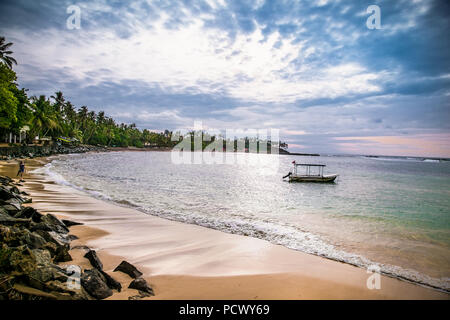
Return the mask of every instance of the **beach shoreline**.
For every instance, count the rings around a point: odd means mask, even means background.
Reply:
[[[153,286],[156,295],[144,299],[450,299],[448,294],[407,282],[381,275],[381,290],[369,290],[366,285],[369,274],[363,269],[339,262],[289,249],[258,239],[227,233],[198,226],[168,220],[145,214],[139,211],[96,199],[82,192],[66,186],[57,185],[44,175],[26,174],[23,188],[33,199],[31,206],[42,212],[84,223],[83,226],[72,227],[71,232],[80,239],[73,241],[72,246],[87,245],[96,250],[108,273],[123,260],[130,261],[142,271],[147,282]],[[0,174],[14,177],[17,164],[13,161],[1,161]],[[72,249],[71,254],[74,260],[71,264],[86,265],[87,259]],[[27,160],[29,171],[44,165],[49,159]],[[124,290],[107,299],[126,299],[132,292]],[[120,278],[120,282],[126,283],[129,279]]]

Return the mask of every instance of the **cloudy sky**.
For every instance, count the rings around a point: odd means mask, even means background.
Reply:
[[[14,43],[13,52],[20,65],[16,66],[20,85],[29,89],[30,94],[51,94],[59,89],[78,107],[84,104],[96,111],[103,110],[117,120],[154,130],[193,128],[195,120],[201,120],[206,128],[225,129],[229,128],[252,129],[279,128],[282,140],[288,141],[291,151],[337,154],[348,153],[389,155],[450,156],[450,1],[414,0],[339,0],[296,1],[282,0],[193,0],[175,1],[151,0],[125,1],[1,0],[0,5],[0,34]],[[368,7],[375,4],[381,8],[381,29],[367,29]],[[80,29],[67,29],[67,7],[77,5],[81,11]]]

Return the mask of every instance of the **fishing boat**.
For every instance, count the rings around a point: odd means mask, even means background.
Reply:
[[[326,165],[320,164],[298,164],[293,160],[293,167],[287,175],[282,179],[289,178],[289,182],[320,182],[325,183],[334,182],[338,176],[338,174],[334,174],[324,175],[323,172]],[[299,169],[299,167],[304,167],[305,170]],[[317,168],[319,170],[313,170]]]

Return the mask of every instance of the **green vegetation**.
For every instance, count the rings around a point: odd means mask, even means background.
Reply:
[[[18,89],[16,73],[12,69],[13,64],[17,64],[16,60],[10,56],[13,52],[9,49],[13,43],[6,43],[4,37],[0,37],[0,135],[2,139],[11,133],[17,136],[23,127],[28,125],[29,129],[25,142],[30,143],[36,136],[52,138],[54,140],[64,137],[61,141],[69,141],[65,138],[85,144],[96,145],[126,147],[130,146],[141,147],[147,145],[157,147],[171,147],[177,143],[171,141],[172,132],[167,131],[158,133],[147,130],[140,130],[133,124],[116,123],[113,119],[105,115],[103,111],[99,112],[89,111],[87,107],[83,106],[77,110],[70,101],[66,100],[62,92],[57,92],[49,98],[43,95],[36,97],[28,97],[25,89]]]

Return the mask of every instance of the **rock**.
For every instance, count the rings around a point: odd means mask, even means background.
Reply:
[[[32,203],[32,198],[30,197],[20,197],[22,198],[22,202],[23,204],[27,204]]]
[[[148,285],[145,279],[141,278],[137,278],[130,283],[129,288],[136,289],[143,292],[147,293],[151,295],[154,295],[153,289]]]
[[[76,235],[73,235],[69,234],[68,237],[69,240],[71,241],[79,239]]]
[[[3,300],[10,300],[8,293],[10,292],[13,287],[13,283],[14,277],[7,275],[2,275],[4,276],[0,276],[0,301]],[[0,263],[1,265],[1,260]]]
[[[6,243],[8,238],[10,237],[12,230],[11,232],[11,228],[6,226],[0,225],[0,242],[2,242]]]
[[[61,234],[53,231],[49,231],[38,229],[37,230],[35,226],[30,229],[41,236],[47,241],[55,243],[58,246],[67,245],[65,244],[70,244],[71,240],[68,234]]]
[[[35,230],[33,232],[39,235],[44,238],[47,242],[49,242],[53,243],[58,246],[63,245],[66,243],[62,243],[53,237],[50,233],[50,232],[44,230],[38,229],[34,226],[32,226],[31,230]]]
[[[57,247],[54,257],[53,261],[57,263],[60,262],[65,262],[72,261],[72,258],[69,252],[70,249],[68,245],[63,245],[65,246],[61,246]]]
[[[143,298],[152,296],[151,294],[141,291],[139,291],[139,295],[131,296],[127,299],[130,300],[141,300]]]
[[[13,197],[17,197],[15,196],[20,195],[20,191],[16,186],[12,185],[8,185],[7,187],[6,185],[6,189],[11,193]]]
[[[20,201],[16,198],[12,198],[10,199],[5,201],[5,203],[9,204],[15,207],[17,210],[18,211],[22,210],[21,201]]]
[[[81,284],[88,293],[95,298],[100,299],[105,299],[113,294],[112,290],[107,286],[104,276],[96,269],[92,269],[90,270],[85,270],[81,277]]]
[[[78,246],[73,246],[72,249],[77,249],[86,250],[90,250],[90,248],[88,246],[84,245],[76,245]]]
[[[33,256],[34,254],[34,260],[37,265],[47,265],[51,264],[51,257],[50,253],[46,250],[40,249],[33,249],[32,251],[31,249]]]
[[[45,239],[38,234],[36,233],[29,232],[29,231],[25,229],[21,238],[22,242],[32,249],[38,249],[43,247],[47,243]]]
[[[76,222],[69,220],[63,219],[62,221],[66,227],[69,227],[77,225],[83,225],[83,223]]]
[[[57,218],[53,215],[52,214],[48,214],[41,217],[41,223],[43,223],[53,231],[57,232],[58,233],[68,233],[69,231],[67,227]]]
[[[8,214],[6,214],[1,211],[0,212],[0,224],[5,225],[14,225],[18,224],[27,226],[30,224],[30,220],[26,219],[17,219],[12,217]]]
[[[25,218],[30,219],[34,222],[38,223],[40,222],[43,215],[40,213],[35,209],[31,207],[25,207],[19,212],[14,215],[15,218]]]
[[[24,246],[19,247],[4,249],[4,251],[8,250],[9,252],[8,266],[12,272],[11,274],[14,275],[26,274],[31,272],[36,269],[36,259],[32,251],[28,247]]]
[[[138,270],[131,264],[126,261],[122,261],[114,270],[114,272],[119,271],[120,271],[127,274],[131,277],[136,279],[143,275],[143,273]]]
[[[83,256],[88,259],[93,267],[101,271],[103,269],[103,265],[99,258],[94,250],[90,250]]]
[[[10,248],[4,244],[0,246],[0,273],[8,273],[11,271],[10,262],[10,257],[13,251],[14,250]],[[0,280],[0,290],[2,289],[1,282]],[[1,290],[4,291],[6,290]]]
[[[2,205],[2,208],[7,211],[10,216],[13,216],[20,210],[20,206],[18,209],[15,205],[7,204],[6,205]]]
[[[55,240],[57,244],[62,245],[70,244],[71,240],[68,234],[63,234],[52,231],[48,232],[53,239],[54,242]]]
[[[11,178],[6,176],[0,175],[0,184],[5,185],[6,185],[12,182],[12,179]]]
[[[40,223],[33,223],[31,227],[31,231],[36,231],[36,232],[40,231],[44,231],[48,232],[52,231],[52,228],[47,224],[43,222],[38,222]]]
[[[54,288],[49,288],[48,282],[53,281],[57,281],[66,284],[68,279],[68,275],[65,270],[49,261],[44,261],[47,263],[37,265],[34,270],[25,274],[22,278],[25,279],[25,282],[32,287],[36,288],[40,290],[49,291],[54,291]]]
[[[55,257],[58,249],[58,247],[55,243],[51,242],[46,242],[42,248],[48,250],[50,253],[51,257]]]
[[[4,225],[0,225],[0,243],[7,247],[17,247],[23,245],[23,241],[19,238],[24,234],[20,232],[19,233],[17,226],[11,226],[9,227]]]
[[[4,186],[0,186],[0,200],[8,200],[14,197],[14,195]]]
[[[90,300],[92,299],[89,295],[80,284],[80,289],[74,288],[69,288],[68,283],[66,282],[54,281],[50,281],[45,284],[46,286],[46,290],[50,291],[51,294],[57,296],[58,300]]]
[[[16,297],[15,300],[55,300],[58,298],[55,295],[33,288],[20,284],[14,284],[13,287],[13,291],[11,298],[18,295],[20,298]]]
[[[109,288],[117,290],[119,292],[121,292],[121,288],[122,288],[121,284],[116,280],[113,278],[108,274],[102,270],[101,271],[101,272],[104,277]]]
[[[8,211],[5,209],[0,205],[0,214],[8,215]]]

